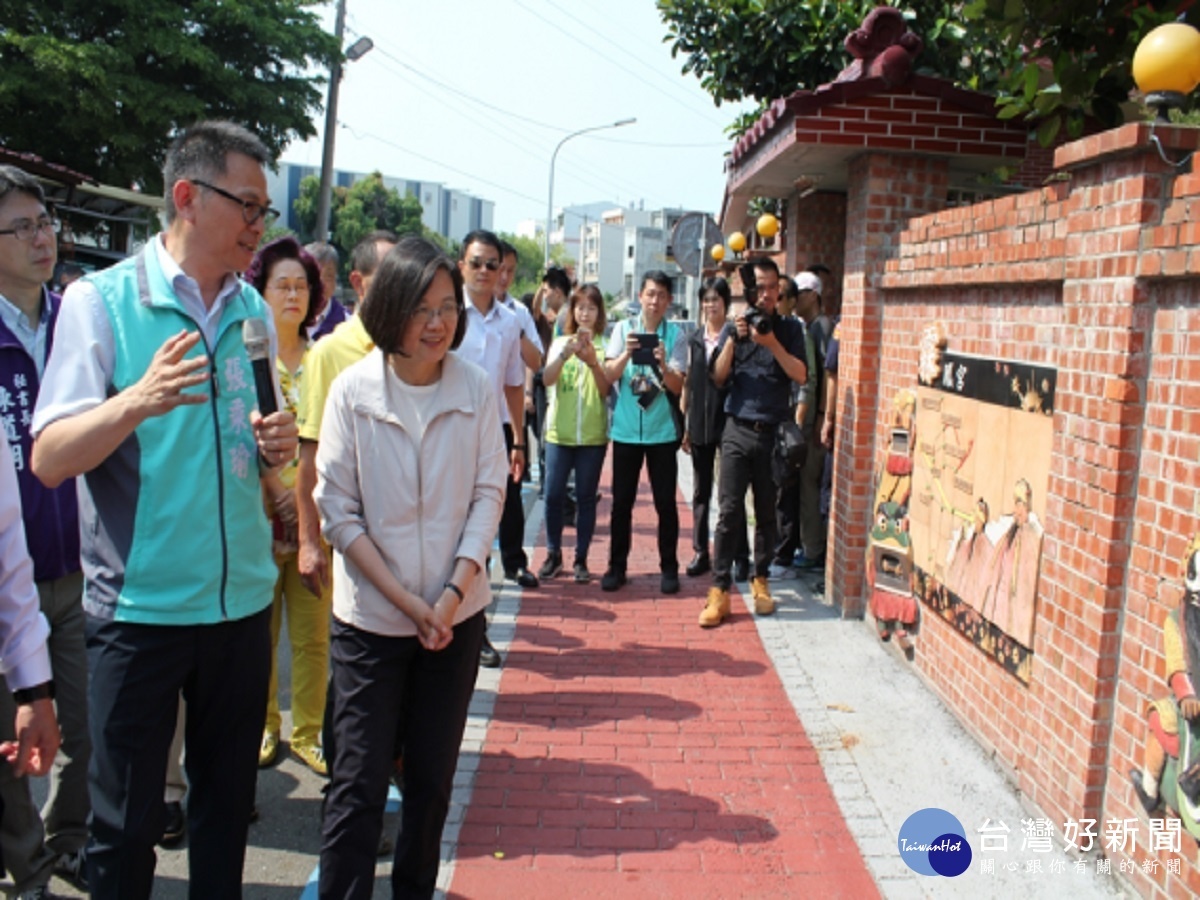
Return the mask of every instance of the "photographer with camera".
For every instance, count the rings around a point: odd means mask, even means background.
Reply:
[[[602,591],[616,591],[626,583],[627,560],[631,544],[632,512],[643,462],[647,466],[658,522],[658,545],[661,577],[660,588],[665,595],[679,592],[677,548],[679,524],[676,496],[678,472],[677,453],[681,436],[675,417],[677,397],[682,388],[687,361],[686,343],[680,328],[664,318],[672,296],[672,281],[663,271],[651,270],[645,274],[639,296],[641,311],[638,317],[619,322],[614,329],[606,350],[606,372],[609,383],[619,387],[612,420],[613,470],[610,559],[601,583]]]
[[[803,384],[807,379],[803,325],[798,320],[777,315],[780,280],[778,267],[772,259],[763,257],[740,269],[748,309],[724,329],[713,362],[713,381],[719,386],[729,385],[718,482],[719,515],[714,544],[714,581],[698,623],[703,627],[715,627],[730,615],[731,565],[747,487],[753,485],[755,513],[754,574],[750,582],[756,614],[769,616],[775,609],[767,578],[776,540],[775,504],[776,490],[772,467],[778,425],[789,417],[792,383]]]

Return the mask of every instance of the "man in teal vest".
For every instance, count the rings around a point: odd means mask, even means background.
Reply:
[[[167,228],[134,257],[71,285],[59,318],[43,390],[34,417],[33,472],[49,486],[79,475],[92,753],[89,778],[93,815],[87,853],[91,896],[111,900],[150,898],[157,840],[163,831],[165,769],[181,691],[187,705],[186,757],[189,786],[190,894],[194,897],[238,897],[270,669],[269,608],[275,574],[259,479],[261,471],[293,458],[297,443],[296,423],[286,411],[263,416],[256,410],[255,380],[241,334],[245,320],[258,317],[274,337],[271,313],[258,293],[239,279],[271,218],[264,169],[269,152],[253,134],[229,122],[206,122],[185,130],[169,148],[164,169]]]

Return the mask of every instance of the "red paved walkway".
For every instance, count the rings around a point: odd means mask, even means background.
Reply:
[[[659,598],[653,507],[644,483],[635,511],[629,586],[612,595],[562,579],[525,593],[470,804],[460,836],[450,896],[464,898],[703,897],[870,897],[879,896],[826,782],[816,754],[800,724],[743,605],[735,598],[735,616],[719,629],[704,632],[695,625],[709,579],[683,579],[683,593]],[[589,563],[597,577],[607,559],[608,499],[601,506]],[[690,511],[681,501],[681,556],[690,546]],[[574,531],[566,530],[564,558],[572,560]],[[533,566],[545,558],[540,540]]]

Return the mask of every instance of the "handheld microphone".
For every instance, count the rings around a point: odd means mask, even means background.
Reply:
[[[253,370],[259,410],[264,417],[276,412],[278,408],[272,370],[272,361],[270,357],[270,341],[269,332],[264,321],[259,318],[249,318],[243,322],[243,341]]]

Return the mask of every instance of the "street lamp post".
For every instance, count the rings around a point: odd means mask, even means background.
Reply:
[[[544,266],[548,267],[550,260],[550,232],[553,207],[554,174],[557,155],[564,144],[571,139],[590,132],[620,127],[636,123],[636,118],[627,118],[608,124],[585,128],[567,135],[558,143],[552,155],[549,173],[548,200],[547,213],[545,228]]]
[[[317,215],[313,238],[317,241],[327,241],[329,237],[329,226],[333,171],[334,150],[337,116],[338,91],[342,73],[341,60],[336,60],[331,67],[327,101],[321,172],[318,195]],[[362,36],[345,51],[347,61],[355,61],[372,49],[373,43],[369,37]],[[335,18],[334,35],[340,51],[343,37],[346,0],[338,0]]]

